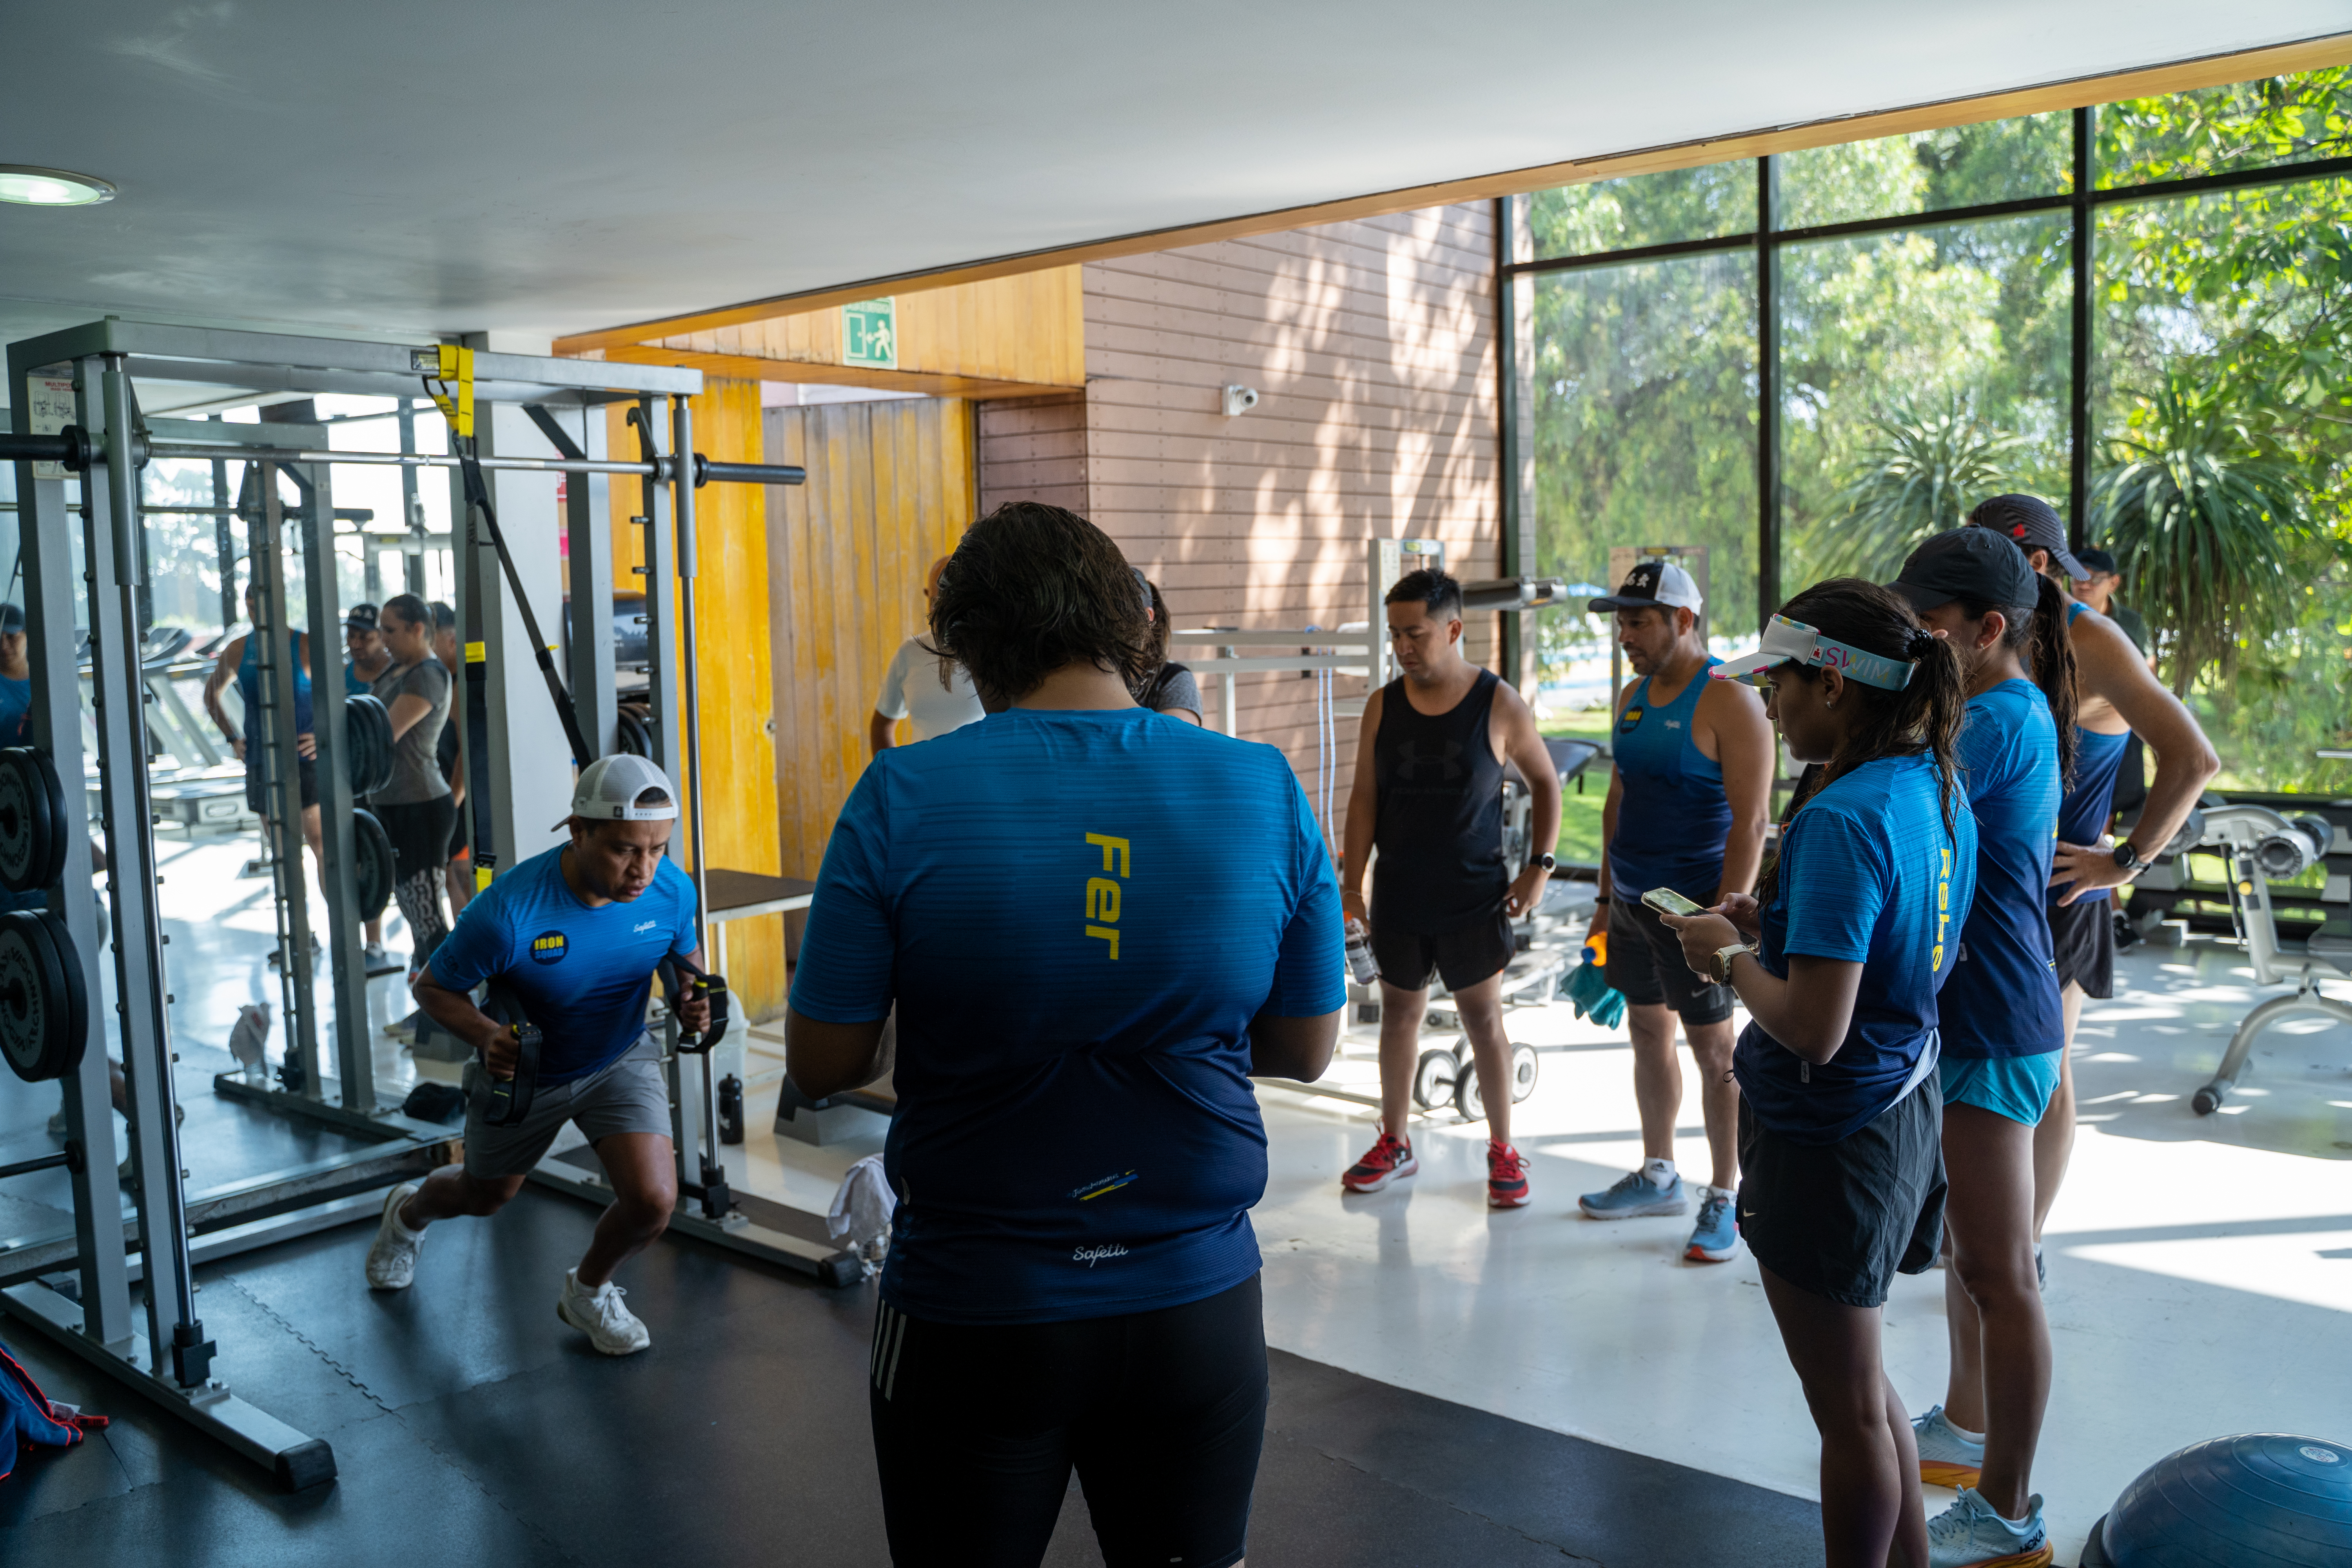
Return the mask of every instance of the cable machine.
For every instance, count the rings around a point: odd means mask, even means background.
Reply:
[[[331,469],[348,462],[457,468],[469,506],[457,564],[468,676],[516,647],[530,607],[499,594],[499,540],[487,471],[635,475],[650,481],[648,599],[662,605],[654,646],[667,655],[669,556],[661,538],[661,486],[671,487],[690,577],[692,490],[703,482],[799,483],[799,468],[714,463],[692,452],[685,399],[702,385],[698,371],[106,321],[10,345],[11,384],[70,371],[71,401],[16,399],[0,456],[16,462],[33,678],[30,746],[0,752],[0,877],[47,892],[47,910],[0,917],[1,1047],[20,1078],[63,1079],[74,1236],[7,1255],[0,1308],[301,1489],[333,1478],[332,1450],[241,1400],[212,1371],[224,1355],[195,1312],[194,1262],[373,1214],[374,1191],[455,1158],[452,1133],[378,1103],[359,940],[360,872],[353,835],[352,759],[365,745],[331,679],[318,682],[314,722],[336,1033],[335,1099],[319,1063],[301,873],[295,704],[284,561],[289,524],[302,552],[312,635],[341,623],[332,552]],[[192,1204],[181,1170],[142,684],[140,600],[145,584],[138,472],[157,458],[245,460],[257,477],[261,702],[253,747],[271,758],[268,804],[291,869],[279,940],[292,998],[286,1085],[268,1089],[223,1074],[215,1090],[336,1126],[375,1147]],[[142,419],[133,380],[177,380],[277,391],[414,397],[430,377],[464,401],[583,409],[634,399],[644,428],[673,424],[670,450],[647,438],[642,461],[501,456],[453,426],[453,454],[345,452],[268,443],[299,437],[280,427]],[[76,620],[86,585],[95,691],[95,766],[108,847],[114,990],[133,1148],[136,1214],[126,1223],[115,1188],[99,903],[83,816],[65,803],[88,764],[79,703]],[[520,841],[512,805],[525,774],[548,765],[505,745],[518,700],[494,679],[460,682],[454,718],[477,732],[497,719],[499,745],[476,748],[477,852],[493,864]],[[601,645],[573,647],[574,690],[564,692],[542,643],[530,647],[562,708],[585,689],[595,741],[572,749],[583,763],[613,739],[610,551],[583,483],[568,508],[573,565],[605,606]],[[653,722],[667,768],[698,806],[691,713],[681,769],[666,675],[655,683]],[[709,1227],[739,1247],[754,1227],[728,1207],[722,1177]],[[782,1259],[818,1273],[832,1251],[786,1237]],[[27,1276],[71,1263],[80,1277],[72,1299]],[[132,1319],[131,1255],[147,1278],[144,1333]],[[296,477],[303,501],[289,514],[275,482],[278,470]],[[82,529],[84,579],[71,556],[75,510]],[[698,1174],[715,1165],[716,1139],[696,1152]],[[68,481],[79,481],[81,506],[68,509]]]

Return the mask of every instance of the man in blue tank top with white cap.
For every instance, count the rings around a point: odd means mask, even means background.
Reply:
[[[1685,1214],[1690,1204],[1674,1157],[1683,1085],[1674,1041],[1677,1017],[1697,1068],[1712,1167],[1685,1256],[1694,1262],[1727,1262],[1739,1247],[1733,1206],[1738,1178],[1738,1085],[1732,1079],[1732,992],[1693,973],[1682,960],[1679,939],[1642,900],[1652,889],[1667,889],[1702,908],[1751,890],[1759,868],[1774,769],[1772,731],[1756,693],[1742,683],[1706,679],[1714,665],[1699,629],[1702,598],[1687,570],[1668,560],[1636,563],[1616,595],[1590,601],[1591,613],[1610,613],[1635,679],[1618,694],[1612,736],[1614,769],[1604,809],[1604,848],[1593,930],[1608,932],[1607,979],[1626,999],[1643,1142],[1644,1163],[1609,1188],[1580,1198],[1581,1211],[1596,1220]]]

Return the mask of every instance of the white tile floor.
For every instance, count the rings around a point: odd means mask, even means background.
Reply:
[[[1255,1221],[1265,1257],[1269,1337],[1286,1351],[1524,1421],[1801,1495],[1813,1495],[1817,1447],[1749,1261],[1705,1268],[1679,1260],[1687,1220],[1585,1221],[1573,1201],[1629,1168],[1640,1155],[1627,1047],[1560,1006],[1514,1013],[1513,1036],[1543,1047],[1541,1082],[1517,1110],[1517,1142],[1529,1155],[1534,1205],[1497,1215],[1483,1206],[1483,1128],[1436,1116],[1416,1128],[1423,1173],[1389,1194],[1342,1198],[1336,1177],[1370,1139],[1371,1111],[1328,1097],[1266,1089],[1273,1176]],[[2352,1029],[2314,1019],[2279,1026],[2257,1050],[2254,1074],[2217,1117],[2196,1118],[2188,1107],[2240,1016],[2262,995],[2234,949],[2201,940],[2177,952],[2137,949],[2122,960],[2123,994],[2089,1008],[2076,1052],[2083,1135],[2048,1237],[2058,1376],[2038,1473],[2061,1562],[2073,1562],[2092,1522],[2141,1468],[2189,1441],[2267,1428],[2352,1439]],[[236,880],[250,838],[164,844],[177,1032],[190,1045],[220,1045],[238,1002],[276,994],[266,882]],[[772,1135],[773,1083],[747,1095],[747,1144],[726,1151],[734,1179],[750,1191],[821,1212],[850,1161],[880,1148],[880,1132],[820,1149]],[[1915,1410],[1940,1399],[1946,1352],[1940,1274],[1900,1280],[1887,1314],[1887,1359]],[[755,1079],[782,1063],[772,1043],[740,1035],[720,1068]],[[4,1081],[0,1122],[47,1116],[55,1093]],[[379,1078],[403,1087],[421,1068],[378,1033]],[[1333,1082],[1368,1085],[1374,1077],[1362,1038],[1334,1069]],[[374,1024],[406,1011],[397,977],[370,986]],[[1685,1160],[1705,1163],[1694,1100],[1683,1116]],[[387,940],[406,947],[395,915]]]

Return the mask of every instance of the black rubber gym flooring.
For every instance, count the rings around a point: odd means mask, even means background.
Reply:
[[[0,1334],[52,1396],[116,1418],[79,1449],[29,1452],[0,1490],[0,1563],[383,1566],[888,1562],[866,1430],[865,1379],[873,1288],[836,1293],[691,1243],[665,1240],[623,1274],[655,1348],[623,1361],[600,1357],[553,1315],[562,1274],[583,1247],[594,1213],[574,1201],[529,1191],[495,1221],[450,1221],[432,1230],[414,1289],[395,1296],[366,1291],[360,1267],[373,1227],[353,1226],[204,1269],[199,1313],[224,1350],[215,1372],[250,1402],[335,1447],[338,1481],[289,1497],[250,1466],[0,1316]],[[1809,1502],[1551,1433],[1278,1352],[1249,1555],[1257,1565],[1601,1563],[1628,1568],[1817,1563],[1818,1517]],[[1075,1488],[1047,1562],[1060,1568],[1101,1562]]]

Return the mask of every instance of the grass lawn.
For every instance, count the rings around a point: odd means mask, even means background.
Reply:
[[[1610,777],[1607,763],[1597,759],[1578,781],[1569,786],[1563,797],[1561,830],[1554,853],[1563,865],[1596,865],[1600,858],[1602,833],[1602,810]],[[1573,739],[1606,744],[1611,716],[1605,712],[1579,713],[1542,723],[1540,730],[1547,738]]]

